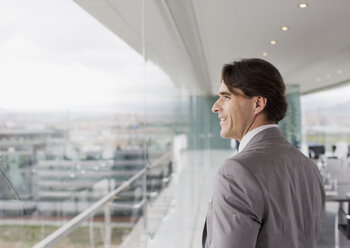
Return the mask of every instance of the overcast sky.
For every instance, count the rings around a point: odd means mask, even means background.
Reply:
[[[0,99],[0,110],[25,110],[30,111],[53,110],[66,110],[80,107],[93,106],[97,108],[109,106],[115,108],[145,101],[144,70],[147,70],[147,76],[153,79],[147,81],[147,100],[165,101],[174,96],[173,87],[168,77],[156,66],[149,64],[145,67],[142,56],[136,52],[71,0],[1,0],[0,5],[0,78],[2,93]]]

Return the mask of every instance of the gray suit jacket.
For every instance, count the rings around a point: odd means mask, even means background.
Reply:
[[[325,195],[322,180],[318,170],[314,163],[300,152],[285,139],[278,128],[268,128],[255,135],[241,152],[224,162],[218,172],[211,201],[209,202],[206,220],[203,232],[202,246],[207,248],[316,248],[324,209]]]

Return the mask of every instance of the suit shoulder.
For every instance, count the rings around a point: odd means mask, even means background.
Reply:
[[[236,180],[243,181],[247,181],[251,182],[256,180],[254,176],[248,167],[244,165],[240,159],[236,159],[236,157],[231,157],[233,158],[226,159],[219,169],[219,174],[226,177],[231,178],[235,178]]]
[[[264,195],[260,184],[256,177],[251,173],[249,169],[233,157],[232,158],[226,159],[222,165],[219,169],[217,177],[216,183],[219,189],[226,189],[220,191],[225,192],[230,192],[232,193],[228,196],[229,198],[238,194],[243,193],[246,198],[255,199],[255,201],[262,203],[258,206],[263,206],[264,199]]]

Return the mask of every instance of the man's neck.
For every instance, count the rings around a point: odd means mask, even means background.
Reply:
[[[267,119],[259,119],[257,118],[251,125],[251,126],[247,128],[247,129],[243,134],[241,138],[238,140],[241,141],[244,136],[251,131],[261,126],[272,124],[276,124],[275,122],[266,120]]]

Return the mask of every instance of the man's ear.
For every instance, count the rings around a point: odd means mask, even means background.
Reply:
[[[259,96],[255,97],[254,109],[256,111],[253,113],[258,114],[264,110],[266,106],[267,102],[267,98],[260,96]]]

